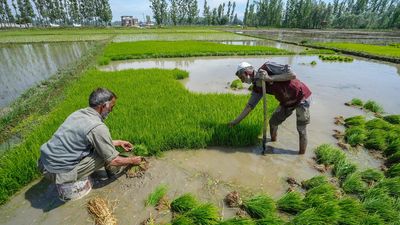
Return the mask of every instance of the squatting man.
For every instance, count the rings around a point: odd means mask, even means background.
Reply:
[[[283,65],[268,61],[267,61],[256,71],[251,64],[245,62],[239,63],[236,74],[241,81],[253,85],[251,96],[246,106],[240,115],[234,120],[229,123],[230,128],[241,122],[256,106],[262,97],[262,81],[265,81],[266,85],[266,93],[269,94],[274,95],[280,104],[273,114],[269,121],[271,140],[274,143],[277,139],[278,126],[296,110],[297,128],[299,135],[299,154],[304,154],[307,146],[307,136],[306,127],[310,122],[310,111],[309,113],[311,91],[306,85],[296,78],[296,74],[291,69],[288,65]]]
[[[115,176],[123,171],[124,166],[140,164],[142,158],[137,156],[125,157],[119,156],[119,152],[114,148],[117,146],[121,147],[126,151],[132,151],[133,145],[127,141],[119,140],[112,140],[109,130],[104,123],[104,121],[112,110],[116,103],[117,96],[112,92],[104,88],[98,88],[91,93],[89,97],[89,107],[78,110],[69,115],[63,123],[54,134],[50,140],[41,146],[40,150],[41,154],[38,163],[39,170],[43,173],[44,177],[55,183],[59,194],[60,199],[65,201],[82,197],[90,191],[92,186],[88,176],[104,166],[109,177]]]

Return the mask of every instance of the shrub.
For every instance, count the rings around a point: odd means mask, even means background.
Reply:
[[[345,153],[340,149],[336,148],[331,145],[327,144],[323,144],[323,145],[318,146],[315,151],[315,153],[317,157],[317,162],[329,165],[330,164],[334,164],[339,161],[345,159],[346,157]]]
[[[344,122],[345,120],[345,124],[347,127],[354,126],[363,126],[366,122],[366,120],[364,116],[353,116],[355,117],[350,117],[345,119]]]
[[[248,199],[243,202],[243,206],[247,213],[252,217],[257,219],[266,218],[270,216],[275,214],[275,212],[276,208],[275,203],[271,198],[266,195],[259,195]]]
[[[346,177],[342,184],[342,188],[346,194],[355,194],[360,195],[364,193],[367,189],[367,187],[366,183],[362,181],[361,174],[359,173],[353,173]]]
[[[184,213],[198,206],[198,203],[196,199],[192,194],[188,193],[183,195],[171,202],[171,210],[178,213]]]
[[[362,100],[357,98],[353,98],[350,103],[352,104],[350,105],[358,106],[362,107],[363,105],[363,101]]]
[[[357,168],[356,165],[350,162],[345,159],[341,159],[343,160],[339,160],[334,166],[333,170],[333,174],[337,177],[341,179],[343,179],[349,175],[355,172]]]
[[[277,205],[278,209],[283,210],[281,211],[287,212],[292,214],[296,214],[301,211],[304,210],[305,206],[304,202],[303,202],[301,194],[297,192],[287,192],[282,198],[278,200]]]
[[[230,86],[232,89],[242,89],[244,88],[243,85],[242,81],[239,79],[237,79],[233,81]]]
[[[166,185],[158,185],[155,190],[149,195],[146,201],[146,205],[156,206],[159,202],[163,196],[164,197],[166,194],[168,189]]]
[[[392,115],[384,116],[383,119],[388,122],[394,125],[400,125],[400,114],[396,115]]]
[[[386,176],[389,177],[400,177],[400,163],[398,163],[396,164],[391,166],[386,173]]]
[[[352,146],[363,144],[363,143],[367,136],[367,133],[363,127],[359,126],[353,126],[345,130],[345,138],[347,142],[348,143]]]
[[[318,186],[324,184],[328,184],[328,181],[326,176],[318,175],[320,176],[315,176],[308,180],[303,181],[302,183],[302,187],[305,189],[310,189]]]
[[[364,146],[368,149],[372,149],[376,150],[383,151],[385,150],[387,146],[386,139],[386,133],[384,130],[376,129],[375,129],[368,132],[368,136],[365,142],[364,141]]]
[[[368,101],[364,104],[364,108],[372,112],[377,113],[383,113],[384,111],[382,106],[381,106],[377,103],[374,101],[370,100]]]

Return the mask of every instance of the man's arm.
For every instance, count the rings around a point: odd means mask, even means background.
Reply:
[[[270,83],[277,82],[282,82],[291,80],[296,79],[296,74],[289,69],[286,73],[279,74],[270,76],[267,71],[263,70],[264,69],[259,69],[259,71],[258,71],[260,79]]]
[[[253,91],[249,100],[246,106],[238,117],[234,120],[229,123],[229,127],[232,127],[240,123],[255,107],[261,99],[262,98],[262,94],[257,93]]]

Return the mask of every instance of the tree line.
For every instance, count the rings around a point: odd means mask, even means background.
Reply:
[[[112,18],[112,11],[108,0],[0,0],[0,22],[4,25],[17,23],[18,24],[24,24],[47,25],[51,24],[68,25],[76,24],[93,25],[110,25]]]
[[[248,0],[246,6],[243,22],[245,26],[265,26],[291,28],[339,28],[360,29],[369,28],[374,29],[381,28],[400,28],[400,0],[334,0],[331,4],[320,0],[287,0],[285,4],[280,0],[266,0],[252,1]]]
[[[195,24],[212,25],[216,25],[237,24],[241,23],[237,16],[235,12],[236,6],[236,2],[227,1],[229,3],[222,3],[217,6],[219,7],[212,8],[208,5],[207,0],[205,0],[203,7],[203,17],[198,16],[200,12],[197,0],[167,0],[150,0],[150,7],[152,10],[155,21],[158,25],[191,25]]]

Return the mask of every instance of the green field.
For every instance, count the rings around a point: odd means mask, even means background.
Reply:
[[[398,48],[394,46],[383,46],[366,44],[350,43],[313,43],[313,45],[325,47],[337,50],[344,50],[349,51],[366,54],[367,55],[375,55],[389,57],[396,58],[400,58],[400,48]]]

